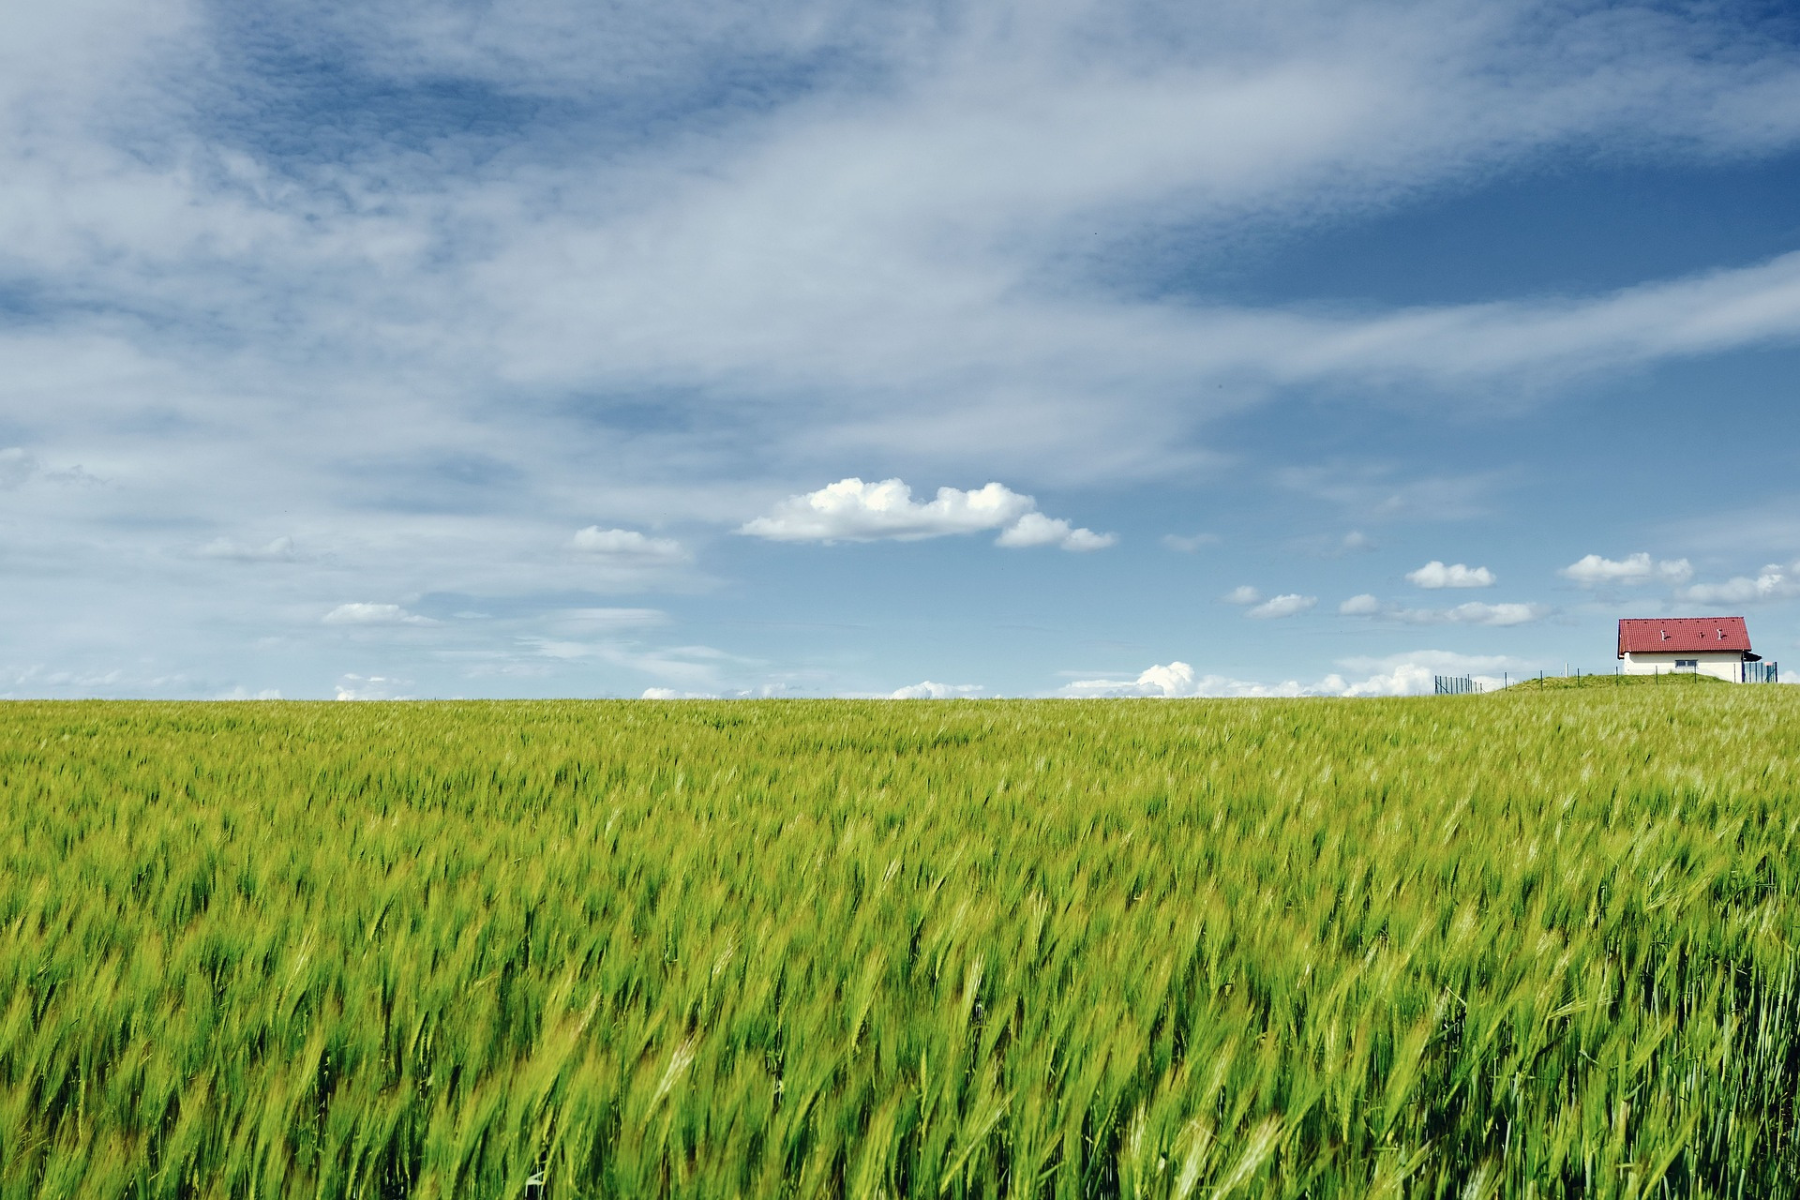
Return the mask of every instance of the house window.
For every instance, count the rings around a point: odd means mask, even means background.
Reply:
[[[1674,661],[1676,670],[1685,669],[1697,669],[1698,663],[1698,659],[1678,659]]]

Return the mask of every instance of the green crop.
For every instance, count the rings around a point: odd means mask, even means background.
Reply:
[[[0,1197],[1195,1197],[1799,1197],[1800,688],[1628,688],[1391,701],[258,704],[7,704],[0,715]]]

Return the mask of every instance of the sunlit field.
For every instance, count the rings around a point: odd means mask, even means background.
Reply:
[[[1800,1196],[1795,1100],[1800,1073],[1800,688],[1594,688],[1392,701],[325,704],[4,704],[0,719],[0,1193],[7,1197],[774,1197],[778,1196],[1585,1197]]]

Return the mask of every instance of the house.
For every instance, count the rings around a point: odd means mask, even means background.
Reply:
[[[1618,656],[1623,674],[1640,675],[1680,672],[1703,674],[1734,682],[1763,682],[1772,672],[1774,664],[1763,664],[1761,656],[1753,652],[1743,617],[1682,618],[1620,619],[1618,630]]]

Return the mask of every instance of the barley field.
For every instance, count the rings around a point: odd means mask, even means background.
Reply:
[[[0,704],[0,1197],[1312,1197],[1799,1197],[1800,688],[1597,689],[1386,701],[241,704]]]

